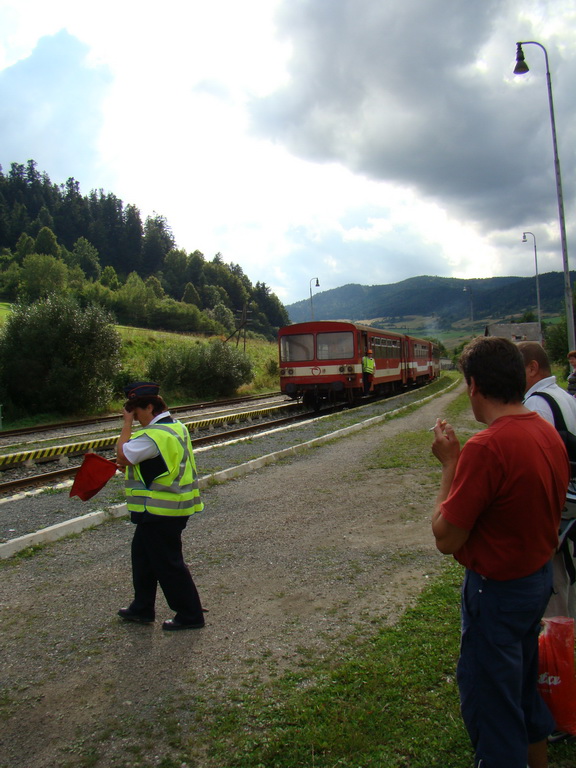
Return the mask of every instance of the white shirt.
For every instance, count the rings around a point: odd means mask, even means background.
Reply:
[[[123,453],[126,459],[133,465],[138,464],[145,460],[158,456],[160,452],[155,442],[147,435],[141,435],[131,439],[122,446]],[[154,417],[147,426],[151,425],[163,418],[170,417],[170,412],[166,411]]]
[[[551,376],[543,379],[534,384],[526,393],[524,400],[524,405],[529,409],[538,413],[551,424],[554,425],[554,419],[552,411],[549,405],[542,397],[532,396],[535,392],[542,391],[552,396],[558,404],[565,421],[568,431],[576,434],[576,399],[567,392],[557,385],[555,376]]]

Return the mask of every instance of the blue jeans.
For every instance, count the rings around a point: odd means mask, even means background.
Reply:
[[[467,569],[462,590],[462,631],[460,655],[457,671],[462,716],[476,753],[476,762],[482,760],[482,768],[527,768],[528,745],[545,739],[554,729],[553,718],[537,690],[538,664],[538,638],[541,619],[552,591],[552,567],[549,563],[536,573],[520,579],[501,581],[487,579]]]

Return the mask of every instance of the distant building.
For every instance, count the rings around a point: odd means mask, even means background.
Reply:
[[[508,339],[514,342],[527,341],[541,341],[541,334],[538,322],[528,322],[524,323],[509,323],[491,324],[486,327],[484,336],[494,336]]]

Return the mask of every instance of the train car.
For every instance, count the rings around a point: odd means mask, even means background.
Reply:
[[[439,375],[440,366],[438,350],[432,342],[391,331],[385,331],[362,325],[343,321],[313,321],[286,326],[279,331],[280,384],[282,392],[294,399],[301,397],[307,405],[319,408],[323,402],[353,401],[363,396],[362,358],[370,348],[376,362],[371,389],[372,394],[387,395],[432,381]]]

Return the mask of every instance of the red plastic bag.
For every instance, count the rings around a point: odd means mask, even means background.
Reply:
[[[538,688],[541,695],[549,707],[556,722],[556,729],[576,736],[576,683],[574,661],[574,619],[562,617],[542,618],[543,628],[539,637],[539,669]]]

